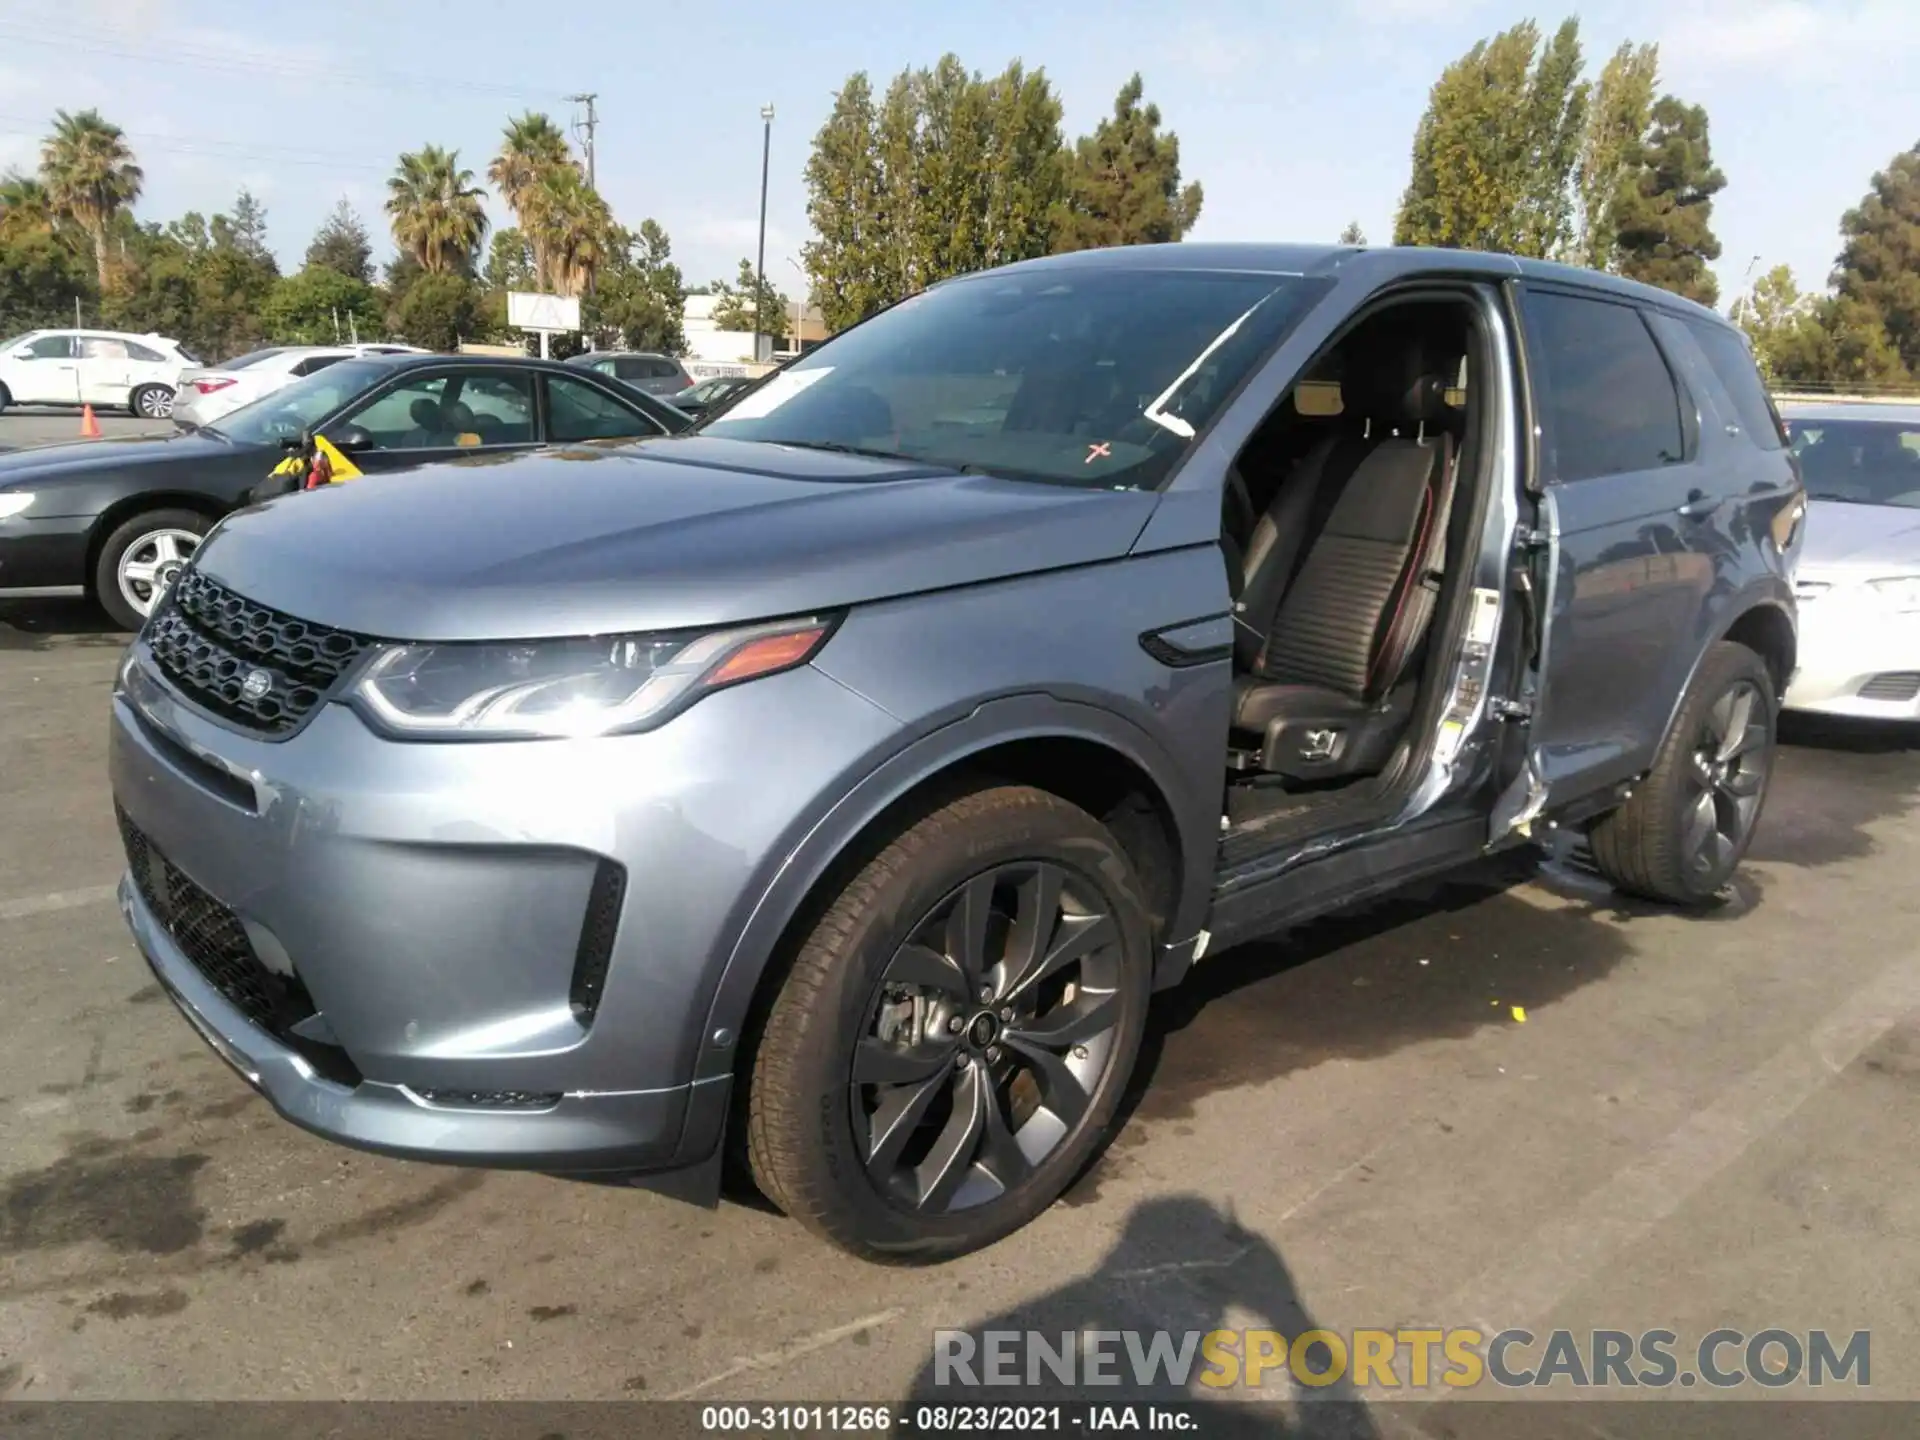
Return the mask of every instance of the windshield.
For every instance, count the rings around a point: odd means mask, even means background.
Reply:
[[[1876,419],[1831,422],[1791,420],[1788,425],[1809,498],[1856,504],[1920,508],[1920,422]]]
[[[946,466],[1090,486],[1148,486],[1160,481],[1251,369],[1329,287],[1326,282],[1290,275],[1104,268],[991,275],[950,283],[904,301],[777,371],[701,428],[709,436],[896,455]]]
[[[374,362],[349,360],[339,362],[230,413],[213,426],[203,428],[242,444],[275,445],[286,439],[297,437],[391,372],[390,366]]]
[[[271,347],[248,352],[222,363],[219,368],[229,370],[246,368],[268,358],[285,353],[285,347]]]

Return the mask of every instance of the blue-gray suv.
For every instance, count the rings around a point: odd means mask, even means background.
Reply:
[[[1721,892],[1753,835],[1769,783],[1778,700],[1796,665],[1792,573],[1804,509],[1799,475],[1745,345],[1722,317],[1664,293],[1586,271],[1467,252],[1186,244],[1056,256],[940,284],[842,333],[686,436],[455,462],[269,501],[223,520],[129,648],[113,700],[111,780],[128,858],[124,915],[161,982],[203,1037],[294,1123],[352,1146],[435,1161],[617,1177],[711,1203],[732,1166],[792,1217],[860,1255],[934,1260],[990,1243],[1046,1208],[1103,1144],[1138,1051],[1152,996],[1239,941],[1553,830],[1586,834],[1596,866],[1624,891],[1686,906]]]

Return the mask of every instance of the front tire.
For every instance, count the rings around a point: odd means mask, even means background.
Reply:
[[[1626,804],[1596,821],[1590,832],[1593,860],[1606,878],[1622,892],[1658,901],[1697,907],[1714,898],[1729,880],[1754,837],[1770,780],[1776,743],[1778,704],[1771,673],[1758,654],[1743,645],[1720,641],[1706,654],[1652,769]]]
[[[95,599],[118,626],[136,632],[213,525],[207,517],[188,510],[168,509],[139,514],[116,528],[103,544],[93,576]]]
[[[1150,930],[1133,867],[1104,826],[1059,796],[1009,785],[966,794],[910,825],[844,887],[804,940],[772,1006],[755,1055],[748,1096],[747,1152],[755,1182],[774,1204],[828,1241],[868,1259],[926,1263],[976,1250],[1016,1230],[1050,1205],[1103,1145],[1139,1049],[1150,996]]]
[[[165,419],[171,417],[176,393],[166,385],[141,385],[131,393],[128,410],[136,418],[154,420]]]

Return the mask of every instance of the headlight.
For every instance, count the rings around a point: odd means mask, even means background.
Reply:
[[[490,740],[595,736],[655,727],[713,690],[802,665],[816,653],[833,628],[830,618],[813,617],[693,635],[625,636],[496,643],[448,643],[393,646],[380,653],[352,689],[351,702],[378,728],[406,738]]]
[[[1920,611],[1920,576],[1901,576],[1870,580],[1866,583],[1881,599],[1889,603],[1902,612]]]
[[[33,492],[13,491],[0,492],[0,521],[24,512],[33,503],[35,496]]]

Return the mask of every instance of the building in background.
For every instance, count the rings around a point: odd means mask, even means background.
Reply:
[[[687,346],[683,359],[687,370],[697,381],[729,374],[759,374],[771,364],[815,347],[829,335],[820,313],[816,307],[789,306],[783,315],[765,317],[770,334],[763,340],[761,361],[754,362],[754,337],[750,332],[718,329],[711,315],[720,298],[710,295],[688,295],[685,301],[683,317]]]

